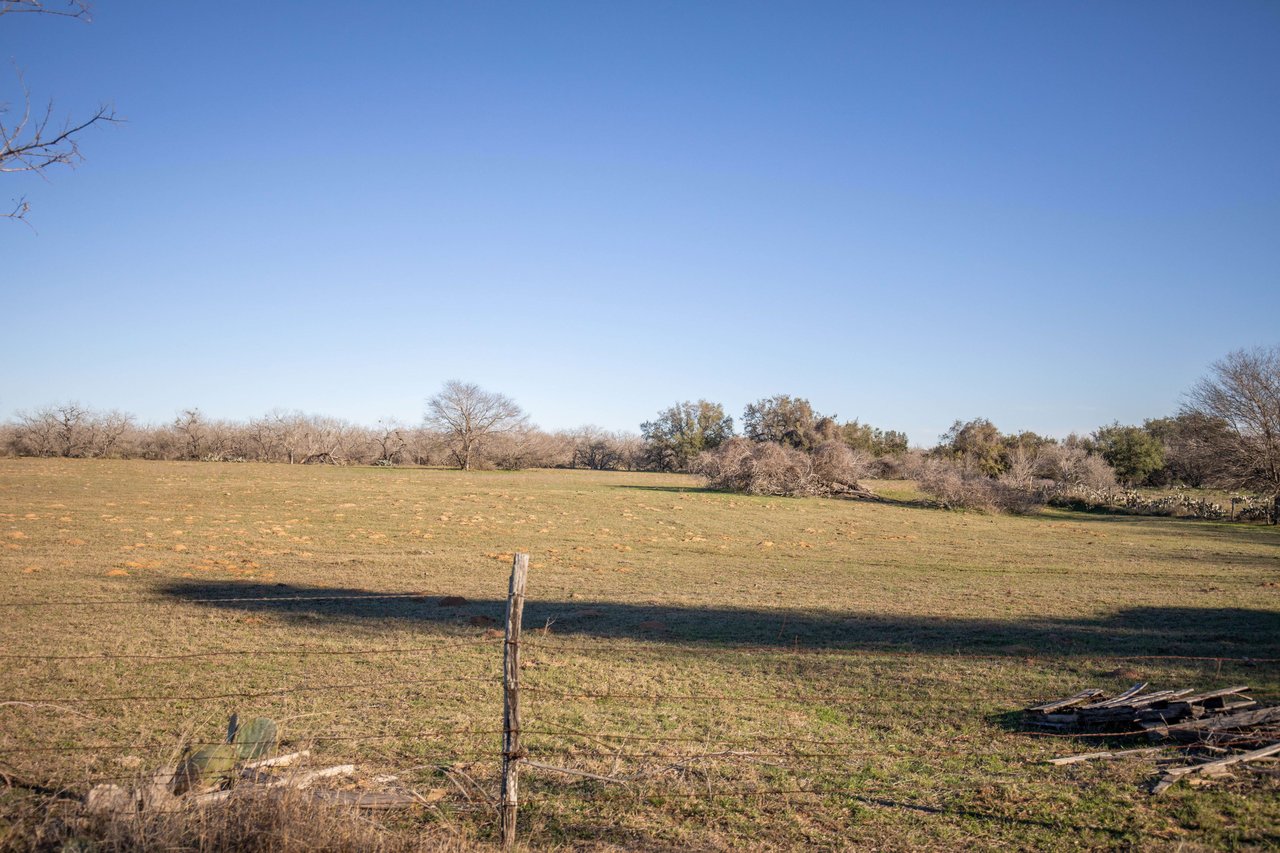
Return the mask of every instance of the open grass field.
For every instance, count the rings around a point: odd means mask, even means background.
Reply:
[[[535,848],[598,848],[1159,849],[1273,848],[1280,844],[1280,782],[1260,773],[1151,798],[1138,785],[1154,773],[1150,759],[1051,767],[1038,762],[1099,744],[1020,732],[1014,710],[1089,687],[1253,685],[1256,699],[1280,701],[1280,530],[1262,526],[1047,511],[1031,518],[945,512],[910,503],[744,497],[703,491],[685,476],[560,471],[474,472],[286,466],[4,459],[0,473],[0,769],[83,792],[91,779],[130,775],[170,760],[181,739],[217,739],[231,710],[276,717],[293,743],[309,743],[325,762],[355,761],[365,777],[394,772],[414,787],[447,790],[438,811],[394,818],[398,830],[455,833],[482,845],[497,838],[494,813],[463,797],[440,766],[456,768],[496,792],[502,643],[485,632],[501,620],[512,551],[532,554],[527,613],[525,740],[535,761],[635,779],[626,787],[532,770],[522,782],[521,841]],[[4,831],[29,795],[0,788],[0,847],[21,842]],[[910,486],[881,483],[883,493],[910,499]],[[464,596],[462,606],[440,606],[441,596]]]

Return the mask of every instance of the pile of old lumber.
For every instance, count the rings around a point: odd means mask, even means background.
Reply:
[[[1189,689],[1144,692],[1148,685],[1142,682],[1111,698],[1101,690],[1089,689],[1067,698],[1039,704],[1024,710],[1024,718],[1030,725],[1068,733],[1109,733],[1118,736],[1142,734],[1163,746],[1084,753],[1051,759],[1048,763],[1058,765],[1142,755],[1156,755],[1166,750],[1179,750],[1180,754],[1172,765],[1166,764],[1149,788],[1153,794],[1161,793],[1180,780],[1197,781],[1228,774],[1234,768],[1250,764],[1270,764],[1280,758],[1280,706],[1258,707],[1256,701],[1244,695],[1250,689],[1246,684],[1202,693]]]
[[[1070,697],[1036,705],[1025,710],[1024,718],[1031,726],[1069,732],[1093,732],[1120,731],[1135,733],[1145,730],[1164,732],[1177,725],[1191,721],[1198,722],[1255,708],[1256,701],[1244,695],[1250,689],[1246,684],[1205,692],[1196,692],[1193,688],[1161,690],[1146,692],[1146,682],[1137,684],[1117,695],[1108,697],[1101,689],[1088,689]]]

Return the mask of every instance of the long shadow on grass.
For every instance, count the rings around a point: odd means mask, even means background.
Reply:
[[[659,485],[623,484],[610,485],[609,488],[615,489],[675,493],[690,493],[723,494],[733,496],[733,493],[717,491],[703,487],[693,486]]]
[[[720,606],[671,606],[580,600],[527,600],[524,621],[527,630],[544,628],[557,637],[632,639],[684,645],[752,646],[915,651],[919,652],[1027,656],[1181,655],[1241,658],[1280,658],[1280,612],[1266,609],[1192,607],[1131,607],[1093,618],[970,618],[809,609],[804,611]],[[317,587],[225,581],[173,581],[159,590],[164,596],[201,606],[243,612],[269,613],[284,620],[304,620],[312,631],[318,629],[317,616],[336,624],[398,628],[413,627],[426,632],[457,636],[503,623],[505,599],[483,599],[452,603],[450,599],[348,587]]]

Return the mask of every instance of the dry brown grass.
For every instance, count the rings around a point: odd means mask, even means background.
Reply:
[[[320,804],[299,792],[285,792],[274,796],[236,795],[221,803],[199,807],[193,806],[128,815],[116,813],[89,813],[71,803],[25,803],[10,817],[14,821],[3,839],[3,847],[15,851],[99,851],[103,853],[133,853],[137,851],[250,851],[254,853],[287,853],[300,850],[322,850],[340,853],[407,853],[411,851],[470,851],[477,845],[445,829],[396,826],[394,821],[373,821],[355,811]]]
[[[1142,762],[1051,769],[1035,762],[1087,745],[1018,732],[1008,711],[1087,686],[1124,687],[1133,680],[1210,688],[1245,681],[1263,701],[1280,701],[1280,655],[1280,535],[1265,527],[1046,511],[1035,517],[984,516],[925,508],[909,484],[870,484],[894,503],[748,497],[701,491],[689,477],[573,471],[500,473],[62,460],[2,460],[0,466],[0,602],[146,600],[148,604],[4,608],[0,646],[4,654],[89,655],[79,662],[0,659],[0,700],[51,700],[48,704],[0,706],[0,767],[82,794],[91,779],[132,773],[170,761],[181,740],[217,738],[230,710],[280,719],[289,745],[311,745],[321,763],[356,762],[364,779],[395,772],[408,787],[449,790],[435,812],[408,812],[391,829],[493,842],[494,812],[451,782],[461,772],[492,792],[496,789],[501,648],[483,634],[501,612],[512,551],[531,552],[526,742],[537,761],[636,778],[625,788],[538,771],[527,774],[522,835],[531,845],[628,849],[852,847],[887,849],[1266,846],[1280,830],[1275,780],[1251,777],[1151,800],[1137,786],[1153,769]],[[338,688],[237,699],[80,702],[92,695],[202,696],[275,690],[283,686]],[[228,652],[222,658],[104,660],[101,653]],[[13,790],[0,794],[0,821],[13,821],[30,798]],[[97,744],[130,747],[29,754],[14,749]],[[209,600],[282,595],[311,597],[294,603]],[[415,593],[426,597],[352,601],[363,594]],[[464,596],[466,605],[441,607],[445,595]],[[3,844],[28,835],[11,823]]]

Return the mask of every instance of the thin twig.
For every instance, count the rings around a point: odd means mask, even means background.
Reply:
[[[526,759],[522,763],[528,766],[547,771],[582,777],[614,784],[626,785],[630,784],[630,780],[622,778],[612,777],[569,768],[564,768]]]
[[[81,717],[87,719],[92,719],[92,716],[68,707],[48,702],[34,701],[9,700],[0,702],[0,707],[13,706],[18,706],[30,708],[50,708]]]

